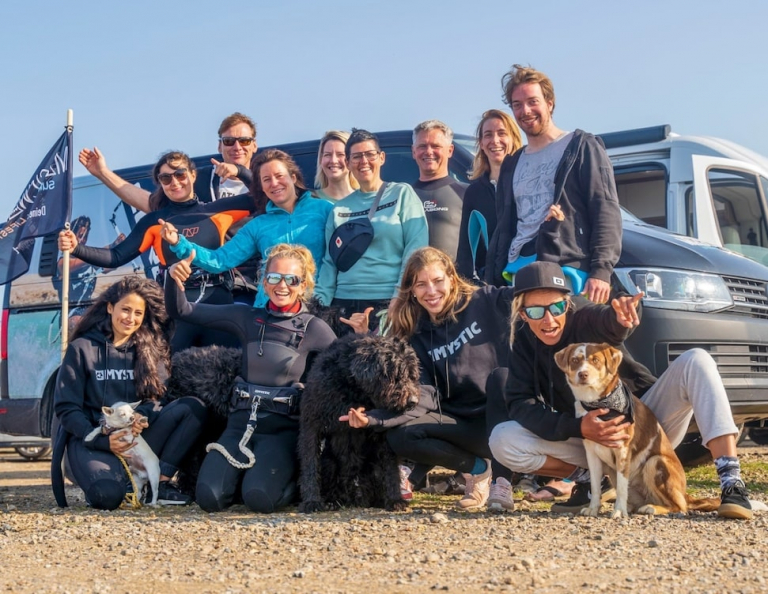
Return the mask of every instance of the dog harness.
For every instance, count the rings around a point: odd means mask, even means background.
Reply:
[[[581,406],[587,411],[601,409],[609,409],[609,413],[599,416],[601,420],[605,421],[613,419],[621,415],[625,415],[625,420],[631,423],[634,423],[634,404],[632,396],[625,388],[623,381],[619,381],[615,389],[603,398],[597,401],[591,402],[580,402]]]

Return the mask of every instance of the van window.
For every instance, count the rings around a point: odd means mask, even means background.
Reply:
[[[707,176],[721,237],[724,247],[743,254],[757,261],[768,265],[768,230],[766,226],[765,199],[765,191],[768,186],[768,181],[751,173],[737,170],[712,168],[708,171]]]
[[[615,178],[620,205],[646,223],[663,227],[667,227],[666,194],[667,190],[666,171],[663,166],[656,164],[649,164],[615,169]]]

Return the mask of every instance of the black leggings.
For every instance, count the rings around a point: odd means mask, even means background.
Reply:
[[[158,417],[142,434],[145,439],[160,460],[161,473],[167,476],[172,476],[194,443],[201,431],[207,415],[207,408],[197,398],[187,397],[172,402],[163,408]],[[119,507],[124,499],[127,488],[130,483],[121,462],[112,452],[88,449],[80,438],[70,437],[67,446],[67,460],[76,484],[84,491],[87,504],[96,509],[113,510]]]
[[[171,348],[174,353],[190,347],[199,347],[215,345],[227,347],[239,347],[240,343],[234,335],[228,332],[206,328],[200,325],[176,319],[174,333],[171,343]],[[227,305],[233,303],[232,293],[220,284],[212,287],[206,287],[204,297],[201,302],[206,304],[217,305]],[[190,303],[195,302],[200,295],[200,288],[186,289],[186,297]],[[169,278],[168,282],[175,282]]]
[[[203,510],[210,512],[221,511],[233,504],[239,487],[244,504],[254,512],[269,513],[292,502],[295,494],[298,465],[296,450],[298,433],[298,420],[274,413],[259,413],[256,429],[246,446],[254,453],[256,461],[253,467],[246,469],[239,469],[232,466],[219,451],[213,450],[206,455],[199,473],[196,489],[196,501]],[[247,462],[247,458],[240,450],[238,446],[246,429],[250,411],[243,410],[230,413],[226,429],[217,442],[226,448],[230,455],[240,462]]]
[[[491,458],[486,431],[486,421],[484,416],[469,419],[452,416],[446,413],[430,412],[405,424],[387,431],[387,439],[394,452],[401,458],[411,460],[417,464],[408,480],[417,485],[424,477],[412,475],[417,472],[422,475],[432,466],[440,466],[465,473],[471,472],[477,458]]]

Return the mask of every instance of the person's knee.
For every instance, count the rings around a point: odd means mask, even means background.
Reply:
[[[243,493],[243,502],[250,510],[256,513],[271,513],[275,511],[277,507],[277,501],[264,490],[260,488],[253,488]]]
[[[695,369],[699,369],[703,367],[713,366],[716,370],[716,364],[714,360],[708,352],[701,348],[693,348],[686,351],[679,356],[678,359],[682,364]]]
[[[85,493],[86,500],[92,508],[103,510],[115,510],[121,505],[125,497],[126,492],[125,485],[114,480],[102,479],[92,483]]]
[[[199,481],[196,486],[195,500],[199,507],[205,511],[211,513],[222,511],[231,505],[231,500],[222,493],[221,490],[213,488],[210,484]]]
[[[515,472],[526,473],[534,473],[542,466],[541,455],[532,454],[519,447],[520,442],[518,438],[523,430],[521,426],[514,422],[506,422],[496,426],[491,433],[489,440],[489,446],[494,459],[501,464]]]

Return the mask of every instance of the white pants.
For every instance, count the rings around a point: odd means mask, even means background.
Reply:
[[[704,445],[716,437],[739,434],[734,422],[726,393],[715,362],[707,352],[701,349],[690,349],[674,361],[642,398],[643,402],[653,411],[674,447],[682,442],[694,414]],[[547,456],[584,468],[588,467],[582,438],[573,438],[563,441],[548,441],[525,429],[517,421],[507,421],[496,426],[490,436],[489,445],[495,459],[505,466],[516,472],[535,474],[545,463]]]

